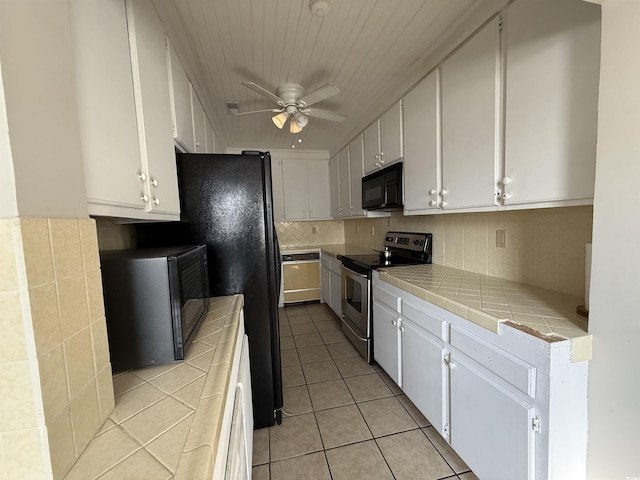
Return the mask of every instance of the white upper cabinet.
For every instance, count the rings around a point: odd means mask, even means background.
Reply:
[[[195,153],[206,153],[207,149],[206,136],[206,122],[207,122],[203,107],[192,84],[190,87],[190,92],[192,115],[192,119],[194,138]]]
[[[472,37],[456,52],[444,62],[441,68],[442,92],[442,172],[441,205],[444,210],[471,209],[496,205],[497,188],[495,172],[499,141],[498,110],[500,70],[499,41],[499,21],[497,17]]]
[[[124,216],[139,216],[144,214],[145,203],[142,199],[144,192],[144,182],[139,178],[141,165],[134,96],[132,86],[132,74],[128,40],[126,12],[124,1],[72,0],[69,5],[74,49],[77,98],[79,122],[89,213],[113,212],[112,207],[118,207]]]
[[[364,216],[364,211],[362,207],[362,188],[363,166],[363,138],[361,134],[349,144],[349,162],[351,205],[351,216],[355,217]]]
[[[340,202],[340,217],[350,217],[352,210],[351,192],[350,189],[351,185],[350,178],[349,149],[348,146],[340,151],[337,156],[338,158]]]
[[[402,102],[398,102],[379,119],[367,128],[364,132],[364,173],[367,174],[384,167],[402,158],[403,154],[402,121]]]
[[[282,173],[282,162],[272,158],[271,161],[272,185],[272,193],[274,217],[274,221],[285,221],[284,208],[284,193]]]
[[[404,97],[403,103],[404,129],[404,209],[406,213],[419,213],[425,210],[439,209],[438,192],[440,188],[439,163],[439,108],[438,101],[439,73],[437,69],[432,72]]]
[[[167,51],[167,60],[169,72],[171,107],[173,126],[173,133],[175,142],[187,152],[192,153],[195,151],[194,144],[194,137],[191,102],[191,88],[189,80],[181,62],[171,43],[166,39]]]
[[[292,158],[279,160],[282,176],[284,219],[288,221],[294,220],[331,219],[330,185],[329,176],[329,161],[325,159],[307,159]]]
[[[332,218],[339,218],[341,215],[341,206],[340,199],[341,201],[340,183],[339,160],[338,153],[335,156],[331,157],[329,162],[330,174],[331,196],[331,212]]]
[[[206,142],[206,147],[205,149],[206,153],[219,153],[216,146],[216,137],[213,129],[209,120],[205,114],[205,124],[206,132],[205,130]]]
[[[505,15],[506,59],[505,182],[504,205],[511,205],[562,200],[580,203],[591,203],[594,190],[600,48],[600,7],[580,1],[537,0],[539,1],[517,1],[509,5]]]

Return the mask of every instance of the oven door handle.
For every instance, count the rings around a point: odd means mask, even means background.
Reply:
[[[342,322],[352,333],[355,336],[359,339],[363,341],[367,341],[367,338],[361,336],[353,330],[354,329],[350,326],[348,320],[347,322],[348,317],[347,316],[343,314],[342,317]]]
[[[347,273],[351,275],[356,276],[367,279],[368,278],[367,275],[357,273],[347,267],[343,266],[342,265],[342,269],[346,271]]]

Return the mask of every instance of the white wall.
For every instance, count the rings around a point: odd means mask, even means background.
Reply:
[[[0,61],[0,218],[9,218],[17,216],[17,204],[15,186],[15,178],[9,138],[9,130],[7,120],[5,104],[4,89],[2,79],[2,66]]]
[[[88,216],[80,145],[68,9],[66,2],[38,0],[4,1],[0,2],[0,59],[4,92],[3,109],[8,120],[8,134],[0,119],[1,152],[0,171],[3,177],[9,172],[6,143],[8,138],[13,166],[18,213],[22,216],[67,217],[79,218]],[[3,202],[0,213],[5,216],[4,192],[0,198]],[[11,179],[4,178],[0,183],[2,190]]]
[[[608,0],[602,3],[602,38],[598,138],[593,233],[593,253],[590,300],[590,332],[594,335],[593,358],[589,368],[589,422],[588,479],[640,479],[640,315],[638,305],[640,289],[640,2],[636,0]]]

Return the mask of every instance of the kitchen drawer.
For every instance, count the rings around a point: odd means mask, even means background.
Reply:
[[[530,397],[535,399],[536,373],[536,368],[528,364],[506,352],[498,349],[469,333],[455,326],[451,326],[450,339],[450,343],[452,346],[484,367],[494,373],[499,377]]]
[[[379,302],[387,306],[396,312],[400,312],[401,298],[389,293],[378,286],[374,285],[372,295],[374,300]]]
[[[446,340],[447,322],[443,319],[432,313],[428,313],[409,303],[405,299],[401,299],[401,312],[403,316],[412,321],[439,339]]]

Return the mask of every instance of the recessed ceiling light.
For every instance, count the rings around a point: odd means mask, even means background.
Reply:
[[[330,11],[330,4],[328,0],[310,0],[309,5],[312,15],[319,17],[323,17],[327,16]]]

